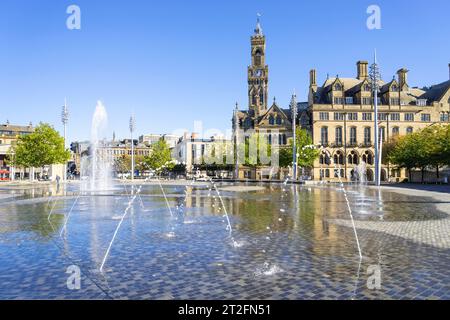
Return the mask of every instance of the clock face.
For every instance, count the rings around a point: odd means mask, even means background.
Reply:
[[[259,69],[255,71],[255,76],[257,77],[261,77],[262,75],[262,71],[263,70]]]

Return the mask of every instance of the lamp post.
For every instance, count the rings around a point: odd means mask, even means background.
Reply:
[[[130,118],[129,125],[130,132],[131,138],[131,180],[134,180],[134,166],[135,168],[134,159],[134,148],[133,133],[135,129],[135,121],[134,114],[132,114]]]
[[[234,176],[235,174],[235,179],[238,180],[239,178],[239,161],[238,142],[239,120],[238,117],[238,103],[236,103],[236,105],[234,113],[234,136],[235,142],[234,140],[235,150],[235,171]]]
[[[69,114],[66,99],[65,100],[64,105],[62,108],[61,119],[64,129],[64,149],[66,149],[66,141],[67,125],[69,117]],[[65,161],[63,169],[63,181],[66,181],[67,177],[67,164]]]
[[[296,96],[294,92],[291,98],[291,102],[290,104],[292,117],[292,121],[293,141],[293,177],[294,181],[297,180],[297,157],[296,136],[296,128],[297,108]]]
[[[375,161],[375,182],[376,186],[380,186],[380,170],[379,147],[379,138],[378,115],[378,100],[379,82],[381,79],[379,68],[377,61],[376,52],[375,50],[374,58],[374,62],[370,68],[370,80],[373,94],[374,112],[374,133]]]

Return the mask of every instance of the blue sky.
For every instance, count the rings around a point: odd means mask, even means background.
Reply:
[[[0,9],[0,38],[2,45],[0,52],[0,121],[20,124],[49,122],[61,131],[60,117],[61,105],[67,96],[71,113],[68,140],[81,140],[89,137],[91,118],[97,99],[103,100],[109,114],[109,131],[115,130],[117,137],[127,137],[128,121],[131,111],[137,115],[137,133],[169,133],[178,128],[193,129],[194,120],[202,120],[204,128],[228,129],[235,101],[239,102],[242,109],[247,108],[246,68],[250,61],[250,36],[254,28],[257,12],[262,13],[262,26],[267,39],[267,60],[270,70],[269,94],[284,108],[288,105],[291,93],[295,89],[300,100],[306,99],[308,84],[308,70],[316,67],[319,83],[324,82],[326,75],[355,76],[356,60],[372,60],[373,49],[377,48],[383,79],[390,79],[401,66],[410,69],[409,81],[412,86],[429,85],[447,80],[450,47],[448,15],[450,4],[447,0],[409,1],[354,0],[338,1],[211,0],[207,1],[71,0],[3,0]],[[367,6],[377,4],[381,7],[382,30],[370,30],[366,28]],[[67,30],[66,25],[66,7],[76,3],[81,9],[81,30]]]

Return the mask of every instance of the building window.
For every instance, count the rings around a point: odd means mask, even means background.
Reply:
[[[392,130],[392,135],[395,136],[399,135],[399,127],[395,126],[397,127],[393,127]]]
[[[286,145],[287,143],[287,138],[286,134],[283,134],[283,145]]]
[[[343,105],[344,103],[344,98],[340,97],[334,97],[334,104],[338,104]]]
[[[336,127],[335,132],[335,141],[336,145],[342,145],[342,127]]]
[[[337,151],[334,155],[333,159],[335,164],[339,164],[343,165],[344,163],[344,157],[342,152],[341,151]]]
[[[338,121],[341,120],[341,121],[345,119],[345,114],[341,112],[335,112],[334,115],[334,120]]]
[[[351,164],[357,165],[359,162],[358,156],[355,151],[351,151],[351,152],[348,156],[348,163]]]
[[[431,117],[430,114],[421,114],[421,121],[424,122],[429,122],[431,121]]]
[[[334,86],[334,90],[339,91],[343,90],[342,89],[342,86],[338,83]]]
[[[417,99],[416,101],[416,105],[419,106],[426,106],[427,104],[427,99]]]
[[[388,113],[379,113],[379,114],[378,116],[380,121],[384,121],[388,120]]]
[[[358,119],[358,113],[354,112],[356,113],[351,112],[353,113],[348,113],[348,120],[353,121],[357,121]]]
[[[364,143],[365,145],[369,145],[371,142],[371,128],[369,127],[365,127],[364,130]]]
[[[414,113],[405,113],[404,118],[405,121],[414,121]]]
[[[322,127],[321,130],[321,144],[323,145],[327,145],[328,143],[328,127]]]
[[[345,97],[345,103],[348,104],[354,104],[354,98],[352,97]]]
[[[372,121],[372,113],[363,113],[362,116],[362,120],[365,121]]]
[[[350,144],[352,145],[356,145],[357,141],[357,128],[355,127],[351,127],[350,130]]]
[[[440,116],[440,121],[443,122],[448,122],[449,120],[449,114],[447,113],[441,113]]]
[[[390,105],[400,105],[400,99],[398,98],[390,98]]]
[[[325,121],[329,120],[329,113],[327,112],[320,112],[319,115],[319,119],[323,121]]]
[[[379,130],[379,139],[382,138],[382,141],[385,142],[386,136],[385,131],[385,127],[380,127]]]
[[[260,97],[260,103],[261,105],[264,104],[264,96],[263,92],[260,92],[259,99]]]
[[[272,136],[270,133],[268,136],[268,144],[271,145],[272,143]]]
[[[373,165],[373,156],[371,152],[370,151],[366,151],[363,155],[362,157],[362,161],[370,165]]]
[[[281,125],[282,123],[282,118],[279,116],[277,116],[276,121],[277,125]]]
[[[390,117],[391,119],[391,121],[400,121],[400,114],[398,113],[391,113]]]
[[[274,118],[271,114],[269,118],[269,123],[270,125],[274,125]]]
[[[372,99],[369,97],[363,97],[362,100],[362,104],[365,105],[371,105],[372,103]]]
[[[391,91],[394,92],[398,92],[399,90],[398,86],[394,85],[391,87]]]
[[[407,127],[406,132],[408,134],[412,134],[413,132],[413,127]]]

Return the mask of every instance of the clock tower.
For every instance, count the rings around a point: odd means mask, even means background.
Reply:
[[[264,114],[267,110],[268,88],[268,67],[265,63],[265,48],[266,50],[265,40],[260,23],[259,17],[258,17],[256,26],[254,33],[251,37],[251,64],[248,68],[248,87],[249,109],[250,113],[253,113],[253,116],[258,117]]]

